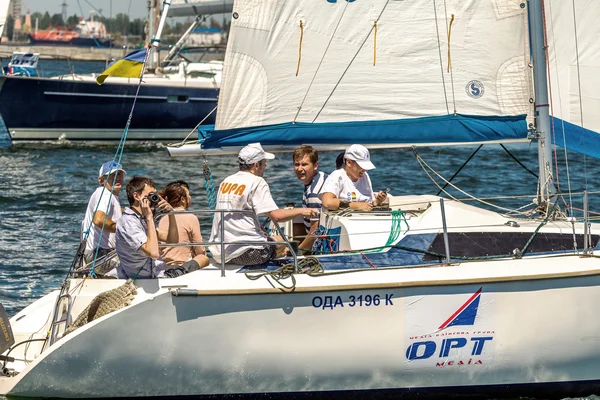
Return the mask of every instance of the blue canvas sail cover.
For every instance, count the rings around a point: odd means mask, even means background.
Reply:
[[[291,146],[305,144],[351,144],[359,141],[366,144],[398,144],[463,143],[527,139],[527,124],[525,115],[509,116],[489,116],[445,115],[447,116],[392,120],[318,123],[286,123],[264,126],[218,130],[212,130],[212,126],[203,129],[198,139],[203,140],[203,148],[210,149],[231,146],[243,146],[248,143],[259,142],[264,145],[286,145]]]
[[[554,132],[552,135],[552,142],[560,147],[596,158],[600,158],[600,134],[593,131],[560,119],[561,118],[554,118]]]
[[[208,132],[202,147],[208,149],[230,146],[241,146],[258,141],[264,145],[335,144],[434,144],[526,140],[527,134],[526,115],[532,115],[529,57],[526,36],[527,11],[517,2],[503,2],[501,7],[489,1],[454,2],[449,9],[443,2],[431,0],[414,1],[363,0],[359,1],[293,0],[236,0],[225,60],[215,130]],[[453,14],[456,15],[450,38],[445,29]]]

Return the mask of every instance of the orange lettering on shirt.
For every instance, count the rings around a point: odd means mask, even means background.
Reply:
[[[234,184],[229,188],[228,193],[231,193],[235,191],[235,189],[240,185],[236,184]]]
[[[231,186],[231,183],[226,183],[224,182],[221,186],[221,193],[226,194],[228,193]]]
[[[240,185],[237,189],[234,194],[237,195],[241,195],[243,194],[246,187],[246,185]]]

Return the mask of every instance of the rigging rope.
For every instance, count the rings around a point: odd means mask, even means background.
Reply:
[[[551,113],[551,127],[554,140],[554,151],[556,174],[557,189],[560,193],[559,169],[558,162],[555,128],[554,109],[551,80],[549,80],[548,85],[549,89]],[[574,216],[572,207],[573,207],[572,189],[570,177],[569,162],[568,152],[565,145],[563,149],[564,153],[569,200],[568,204],[561,193],[561,197],[564,203],[571,216]],[[547,33],[548,27],[545,14],[545,2],[542,2],[544,35],[546,46],[547,73],[550,78],[550,61],[548,49],[550,45],[548,41],[548,37]],[[559,79],[556,79],[559,101],[560,114],[563,115],[561,93],[560,83]],[[563,143],[566,143],[566,136],[564,119],[561,119],[561,127]],[[553,26],[552,27],[552,33],[553,43],[556,43]],[[550,15],[552,15],[552,3],[549,2]],[[558,64],[557,55],[555,53],[554,61]]]
[[[470,161],[482,147],[483,145],[484,144],[480,144],[479,146],[469,157],[453,175],[449,180],[448,182],[452,182],[453,180],[462,170]],[[437,192],[436,196],[439,196],[444,190],[448,185],[448,183],[447,183]]]
[[[578,92],[579,106],[581,126],[581,140],[580,144],[584,147],[584,122],[583,109],[582,98],[581,81],[580,62],[579,53],[578,34],[576,17],[575,0],[572,0],[573,17],[574,29],[575,49],[576,55],[577,77]],[[585,189],[588,190],[587,163],[587,157],[584,152],[584,175]]]
[[[180,147],[184,145],[189,137],[195,132],[196,132],[206,119],[216,111],[218,106],[215,106],[198,124],[194,127],[182,141],[178,143],[168,144],[169,147]],[[191,141],[194,142],[198,142],[197,140],[195,141]]]
[[[528,172],[535,177],[538,178],[538,175],[536,174],[528,168],[519,160],[502,144],[500,144],[500,145],[508,155],[522,167]]]
[[[126,124],[113,159],[113,163],[121,164],[121,162],[128,133],[139,94],[140,89],[142,84],[146,65],[152,48],[148,48],[143,63],[138,83],[132,105]],[[99,244],[101,243],[107,218],[108,210],[106,210],[105,213],[93,261],[89,274],[91,277],[95,277],[94,269],[100,248]],[[93,219],[84,237],[85,240],[89,235],[89,231],[93,223]],[[113,195],[114,187],[113,185],[111,188],[111,196]],[[100,202],[99,199],[95,212]],[[103,190],[107,187],[105,182],[105,187]],[[110,201],[109,206],[110,208]]]
[[[304,274],[311,276],[318,276],[324,274],[324,268],[320,261],[315,257],[306,257],[297,261],[298,268],[298,272],[295,271],[295,267],[293,263],[285,263],[275,270],[271,271],[264,269],[259,269],[246,272],[245,275],[249,280],[257,280],[263,277],[267,278],[270,277],[285,291],[292,291],[295,289],[296,285],[295,273]],[[282,281],[286,279],[291,279],[291,285],[285,285]]]
[[[395,243],[400,236],[402,232],[402,221],[404,221],[407,227],[406,233],[411,229],[406,219],[405,213],[401,210],[393,210],[391,215],[392,217],[392,221],[390,233],[385,246],[389,246]]]
[[[483,204],[505,211],[512,213],[520,214],[525,215],[530,215],[530,212],[524,212],[503,207],[485,201],[470,194],[459,188],[447,180],[430,166],[426,163],[424,159],[417,153],[415,146],[412,149],[419,163],[426,174],[432,181],[436,186],[452,199],[461,202],[445,190],[441,188],[441,187],[431,175],[427,172],[427,168],[428,169],[439,178],[441,179],[453,188],[468,197]]]
[[[317,119],[331,98],[344,77],[365,44],[368,38],[376,27],[376,23],[375,25],[371,27],[371,28],[356,52],[348,64],[340,77],[332,89],[330,93],[315,116],[312,121],[314,123]],[[387,0],[377,18],[375,21],[379,21],[388,4],[390,0]]]
[[[216,199],[217,199],[214,181],[211,168],[210,167],[207,159],[204,156],[204,161],[203,172],[207,194],[208,205],[211,210],[214,210],[216,207]],[[214,214],[215,213],[211,214],[211,218],[214,218]]]
[[[339,19],[329,41],[327,45],[320,61],[317,67],[303,98],[295,116],[292,123],[295,123],[298,117],[304,103],[320,69],[321,66],[335,35],[336,32],[342,20],[347,7],[349,3],[347,1]]]

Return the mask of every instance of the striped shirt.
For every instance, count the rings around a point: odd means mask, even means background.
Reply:
[[[303,207],[310,208],[320,209],[322,207],[322,203],[319,198],[319,194],[320,194],[326,179],[327,179],[328,175],[323,172],[319,171],[313,178],[310,184],[306,185],[303,194],[303,199],[302,203]],[[304,223],[307,234],[309,232],[311,223],[310,218],[304,217]]]

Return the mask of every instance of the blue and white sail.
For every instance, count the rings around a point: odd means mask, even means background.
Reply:
[[[216,130],[208,132],[203,148],[220,148],[260,141],[264,145],[341,144],[359,141],[371,145],[401,145],[525,140],[527,136],[526,116],[531,114],[532,85],[530,80],[527,11],[519,1],[397,0],[314,0],[237,0],[235,4],[218,107]]]
[[[600,80],[600,24],[597,19],[600,14],[600,2],[596,0],[577,0],[571,1],[552,0],[546,1],[545,14],[549,59],[549,88],[551,113],[554,117],[552,122],[553,128],[552,139],[557,145],[585,154],[600,158]]]

